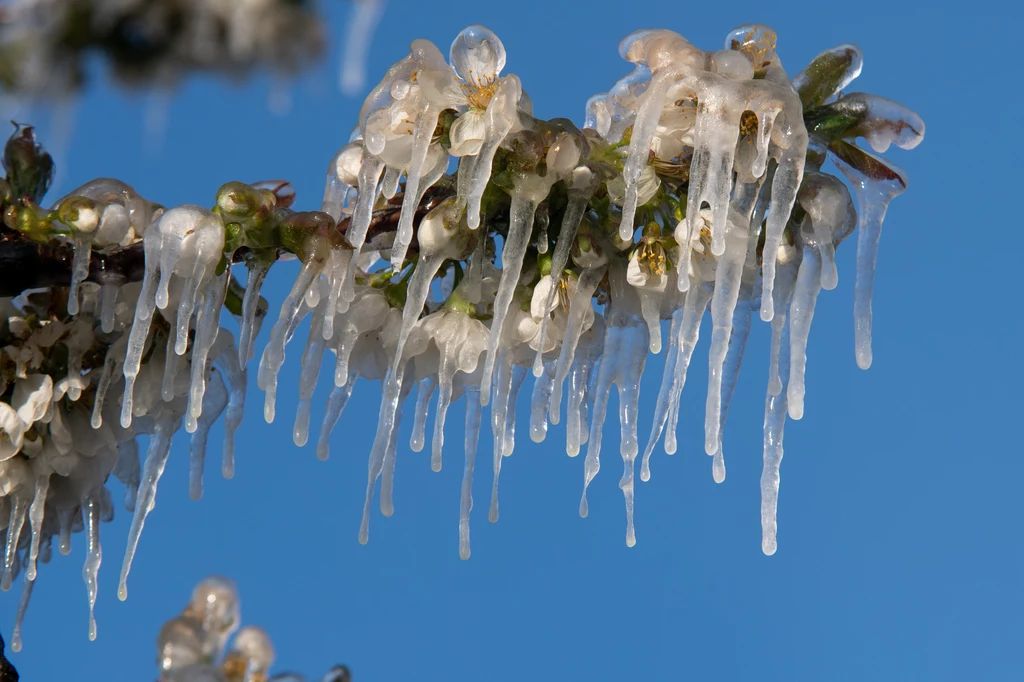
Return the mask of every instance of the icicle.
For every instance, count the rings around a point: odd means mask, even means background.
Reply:
[[[787,400],[789,416],[796,421],[802,418],[804,405],[804,376],[806,364],[806,349],[817,296],[821,288],[821,260],[816,249],[807,247],[804,252],[790,306],[790,350],[791,358]]]
[[[438,123],[440,107],[428,101],[417,115],[413,130],[412,153],[407,172],[407,179],[399,221],[391,256],[392,266],[396,271],[400,271],[404,264],[406,252],[413,235],[413,219],[425,192],[440,178],[447,166],[448,156],[442,152],[435,153],[435,158],[430,160],[431,140]]]
[[[782,341],[783,331],[786,325],[789,304],[792,297],[797,278],[802,257],[800,251],[790,247],[789,251],[793,253],[785,264],[781,262],[777,275],[778,285],[774,291],[775,301],[774,307],[779,312],[771,321],[772,330],[768,392],[772,397],[781,394],[783,386],[780,370],[780,363],[782,356]]]
[[[14,575],[14,571],[19,540],[31,500],[27,497],[22,495],[19,491],[15,491],[10,497],[10,512],[6,535],[6,543],[4,557],[4,571],[0,586],[3,591],[9,591]]]
[[[472,493],[472,487],[475,459],[481,424],[481,415],[482,409],[475,389],[466,391],[466,411],[465,434],[465,464],[461,488],[459,534],[459,550],[461,559],[466,560],[470,559],[470,532],[469,517],[473,506]]]
[[[592,299],[594,293],[604,276],[607,268],[601,267],[585,269],[580,276],[575,293],[570,303],[565,335],[562,342],[554,376],[550,401],[550,422],[557,425],[561,419],[559,414],[563,383],[574,363],[574,359],[583,331],[587,316],[593,310]]]
[[[147,516],[155,507],[155,500],[157,485],[163,473],[170,450],[171,438],[180,426],[180,417],[166,415],[156,420],[154,433],[150,436],[150,442],[139,487],[138,498],[129,533],[127,545],[119,581],[118,598],[122,601],[127,599],[127,579]]]
[[[492,432],[494,439],[492,492],[489,513],[489,521],[494,524],[499,518],[498,486],[503,457],[510,455],[514,448],[515,416],[515,406],[519,390],[525,378],[526,369],[514,364],[511,349],[502,349],[499,354],[496,366],[498,373],[493,388],[495,402],[491,409],[492,425]]]
[[[873,179],[862,174],[840,159],[836,159],[836,164],[853,186],[857,200],[858,220],[857,227],[858,235],[856,281],[854,295],[855,335],[855,348],[857,364],[862,369],[868,369],[872,362],[871,337],[873,284],[882,225],[890,201],[904,191],[907,185],[906,176],[902,170],[886,162],[893,173],[892,179]]]
[[[22,650],[22,628],[24,620],[34,587],[34,579],[30,579],[26,574],[22,582],[22,589],[17,610],[15,622],[12,632],[11,639],[11,648],[13,652],[18,653]]]
[[[356,380],[356,376],[351,376],[343,386],[335,386],[329,396],[317,446],[317,456],[319,460],[326,461],[329,456],[329,439],[334,427],[339,419],[351,395]]]
[[[393,493],[393,485],[397,451],[399,428],[403,416],[405,399],[408,393],[406,386],[411,386],[411,384],[404,384],[395,418],[395,426],[392,431],[385,451],[382,465],[380,507],[381,514],[386,517],[390,517],[394,514]]]
[[[710,455],[715,455],[718,450],[720,438],[722,402],[722,375],[732,333],[733,318],[737,305],[749,242],[748,216],[733,215],[726,226],[725,251],[718,260],[714,292],[710,304],[713,327],[709,352],[709,378],[706,405],[705,434],[705,451]]]
[[[676,239],[682,245],[688,245],[692,236],[699,233],[701,220],[700,211],[702,202],[708,202],[712,213],[711,232],[712,236],[711,253],[719,257],[725,252],[729,205],[736,145],[739,136],[742,107],[737,107],[724,100],[721,93],[705,89],[700,100],[695,127],[693,156],[691,166],[685,221],[686,227],[682,240]],[[680,283],[687,281],[680,270]]]
[[[425,427],[428,416],[430,398],[433,393],[436,383],[432,377],[427,377],[418,381],[417,398],[415,409],[413,429],[410,439],[410,449],[414,452],[422,451],[425,441]]]
[[[457,370],[454,360],[449,353],[441,352],[438,376],[438,398],[435,416],[432,446],[431,469],[435,472],[440,472],[442,464],[442,454],[444,438],[444,427],[447,411],[452,398],[454,376]]]
[[[447,249],[443,248],[437,253],[423,252],[407,287],[407,295],[395,350],[384,384],[377,429],[368,463],[368,482],[363,519],[359,535],[360,544],[365,544],[368,537],[369,514],[374,484],[381,473],[388,444],[392,438],[404,377],[405,365],[408,360],[405,356],[405,347],[410,333],[418,321],[430,291],[430,284],[447,256]]]
[[[82,502],[82,512],[86,535],[86,558],[83,570],[83,578],[86,584],[89,607],[89,629],[88,634],[90,641],[95,641],[97,634],[97,627],[94,610],[98,589],[98,574],[102,559],[102,552],[100,542],[99,532],[101,505],[96,497],[89,495]]]
[[[224,423],[224,439],[222,459],[222,476],[228,480],[234,476],[234,437],[244,415],[244,405],[247,386],[247,372],[239,362],[238,355],[229,342],[222,352],[215,357],[214,363],[221,371],[228,387],[228,399]],[[229,334],[226,330],[221,329],[218,334]]]
[[[673,326],[677,330],[670,341],[670,349],[667,355],[665,369],[655,408],[655,412],[651,430],[641,463],[641,480],[648,481],[650,476],[649,461],[658,440],[664,431],[666,454],[675,453],[675,432],[678,414],[678,401],[684,386],[691,357],[699,336],[700,324],[713,292],[713,284],[709,282],[690,285],[686,294],[683,306],[673,314]]]
[[[579,454],[580,446],[588,441],[589,437],[586,415],[586,393],[595,354],[589,345],[581,348],[574,361],[569,376],[569,395],[567,403],[566,440],[566,451],[568,456],[575,457]],[[552,401],[552,408],[556,409],[556,405]]]
[[[481,384],[481,399],[485,406],[489,399],[491,379],[498,345],[501,338],[504,324],[521,272],[524,258],[531,236],[535,212],[538,204],[547,196],[550,180],[522,175],[517,178],[513,189],[509,217],[509,226],[502,253],[502,272],[493,306],[493,312]]]
[[[780,390],[778,394],[768,394],[765,406],[763,458],[763,468],[760,481],[761,499],[762,550],[765,555],[773,555],[777,548],[777,511],[781,461],[783,457],[783,437],[787,411],[787,399],[785,391]],[[784,326],[782,330],[781,342],[782,350],[779,356],[782,376],[788,375],[789,351],[789,329]]]
[[[384,162],[368,151],[364,150],[359,173],[358,192],[352,216],[345,236],[354,249],[348,265],[342,289],[341,298],[346,301],[352,301],[355,295],[354,286],[355,268],[373,216],[373,207],[378,197],[378,186],[384,167]]]
[[[547,416],[549,411],[554,379],[555,363],[545,363],[543,375],[535,380],[533,394],[531,400],[531,410],[530,433],[531,440],[536,443],[543,442],[546,436],[548,427]]]
[[[108,350],[104,361],[104,365],[96,389],[92,416],[91,417],[91,425],[93,429],[99,429],[102,425],[102,412],[106,396],[113,378],[117,363],[113,350],[115,346],[111,346]]]
[[[771,210],[768,214],[763,251],[762,278],[761,319],[770,322],[774,314],[773,301],[773,291],[776,272],[776,261],[786,225],[789,219],[802,179],[806,153],[807,137],[803,122],[794,115],[798,108],[786,110],[787,121],[777,131],[777,137],[785,140],[789,147],[781,150],[777,168],[772,179],[771,202]]]
[[[660,74],[652,78],[649,85],[637,102],[636,118],[633,127],[628,154],[624,164],[623,178],[625,182],[625,197],[622,209],[622,216],[619,228],[619,238],[624,241],[633,241],[634,221],[638,203],[640,174],[648,164],[650,153],[650,145],[655,133],[669,88],[673,81],[670,75]],[[738,137],[738,125],[736,131]]]
[[[74,253],[71,266],[71,279],[68,293],[67,310],[68,314],[73,317],[79,313],[79,286],[88,277],[91,260],[92,246],[91,236],[76,234],[74,238]]]
[[[352,253],[342,248],[334,248],[330,250],[324,272],[327,280],[328,296],[328,306],[325,312],[322,337],[326,341],[333,339],[336,313],[346,312],[349,306],[347,301],[341,306],[341,292]],[[344,311],[338,308],[343,307]]]
[[[369,517],[374,487],[383,470],[388,449],[392,440],[399,414],[404,382],[404,365],[400,364],[398,370],[390,370],[386,378],[378,426],[368,462],[368,480],[363,513],[358,539],[361,544],[366,544],[368,540]],[[404,310],[409,311],[413,286],[410,282],[410,294]],[[396,358],[402,357],[400,348],[396,353]],[[419,306],[422,310],[422,300],[426,300],[424,295]]]
[[[390,167],[386,167],[383,178],[381,182],[381,193],[385,200],[391,200],[397,193],[398,188],[402,174],[402,169]]]
[[[209,388],[205,395],[203,405],[203,412],[198,420],[197,427],[193,434],[190,445],[189,472],[189,495],[192,500],[199,500],[202,496],[202,478],[207,445],[210,429],[214,423],[224,411],[228,403],[228,396],[226,388],[219,372],[212,370]]]
[[[113,332],[115,324],[116,304],[118,293],[120,289],[120,284],[107,281],[101,285],[99,297],[100,301],[99,309],[100,313],[101,327],[102,331],[108,334]]]
[[[61,555],[67,556],[71,550],[71,543],[70,539],[71,533],[71,528],[73,520],[72,515],[73,509],[66,507],[58,507],[58,517],[59,529],[58,550]]]
[[[145,240],[145,274],[141,290],[138,296],[135,315],[129,334],[123,369],[125,384],[120,422],[122,427],[127,429],[131,426],[133,413],[133,397],[135,381],[139,373],[155,307],[154,294],[159,243],[154,250],[150,240]]]
[[[174,385],[185,361],[186,360],[173,352],[175,338],[173,335],[169,335],[166,340],[166,344],[164,358],[164,368],[161,385],[161,396],[164,402],[171,402],[175,397]]]
[[[319,265],[315,259],[311,259],[303,264],[290,292],[282,304],[278,319],[271,330],[271,335],[260,362],[257,380],[258,387],[266,392],[264,411],[264,417],[267,423],[272,423],[275,416],[275,410],[277,375],[284,362],[288,328],[294,323],[299,315],[305,294],[319,273]]]
[[[253,356],[253,346],[256,333],[256,317],[259,300],[259,293],[271,265],[255,257],[247,261],[248,274],[242,302],[242,314],[239,324],[239,341],[238,352],[239,364],[244,367]]]
[[[125,493],[124,506],[127,511],[134,512],[138,493],[140,478],[140,468],[138,442],[134,438],[118,443],[118,456],[113,473],[125,486]]]
[[[627,520],[626,545],[632,547],[636,542],[633,522],[634,476],[634,462],[639,450],[636,431],[640,382],[648,353],[649,338],[646,324],[636,315],[637,301],[632,287],[626,282],[624,271],[611,270],[611,303],[606,317],[608,321],[601,363],[595,388],[594,411],[591,422],[585,464],[585,479],[579,514],[583,517],[588,515],[587,489],[600,468],[603,426],[612,385],[618,388],[620,431],[620,451],[624,465],[624,473],[618,484],[624,495]]]
[[[202,290],[207,284],[207,265],[203,260],[204,254],[201,241],[196,244],[196,254],[191,276],[185,279],[177,312],[177,330],[174,351],[177,355],[184,355],[188,347],[190,325],[193,314],[203,295]]]
[[[50,471],[43,474],[37,474],[35,479],[34,494],[28,513],[31,531],[31,542],[25,574],[27,581],[35,581],[37,573],[37,562],[42,534],[42,527],[44,515],[45,504],[49,488]]]
[[[299,399],[293,431],[293,441],[298,448],[304,446],[308,439],[312,395],[315,389],[320,372],[324,349],[323,328],[327,317],[333,318],[334,312],[330,308],[330,298],[324,298],[313,314],[310,325],[307,343],[302,356],[299,384]]]
[[[204,396],[207,389],[206,385],[207,363],[210,352],[218,336],[220,314],[226,295],[229,273],[225,272],[221,277],[213,281],[205,295],[197,315],[196,328],[191,356],[191,375],[185,428],[187,433],[194,433],[198,427],[197,419],[203,414]]]
[[[733,314],[731,334],[722,370],[722,393],[717,445],[712,466],[713,479],[718,483],[724,482],[726,473],[725,468],[723,446],[723,433],[731,399],[737,382],[747,341],[751,330],[751,321],[754,303],[757,297],[757,270],[755,261],[754,268],[748,268],[744,274],[737,305]],[[756,245],[756,232],[752,236],[752,240]]]
[[[458,195],[467,207],[466,217],[469,228],[475,230],[480,226],[480,211],[482,196],[491,177],[493,158],[498,148],[518,120],[518,104],[522,94],[521,84],[517,76],[512,75],[499,79],[497,88],[486,108],[485,117],[485,138],[478,154],[472,157],[463,157],[463,162],[468,161],[465,179],[460,163]],[[482,400],[487,401],[487,382],[482,387],[481,394]]]
[[[593,173],[587,168],[582,166],[574,171],[572,185],[567,193],[567,202],[553,255],[550,274],[552,282],[556,284],[551,289],[545,310],[549,310],[553,307],[558,291],[557,284],[560,280],[565,267],[580,224],[594,190]],[[538,338],[538,347],[535,358],[533,371],[535,377],[539,377],[543,369],[543,355],[550,316],[544,316],[541,322]]]

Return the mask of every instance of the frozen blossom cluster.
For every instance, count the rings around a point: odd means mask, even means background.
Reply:
[[[271,675],[270,671],[275,661],[275,652],[271,638],[264,629],[254,626],[241,626],[240,599],[234,582],[220,577],[210,577],[200,582],[195,588],[187,605],[181,613],[164,623],[157,639],[158,682],[306,682],[306,678],[296,673],[282,673]],[[321,677],[319,682],[351,682],[352,677],[348,667],[337,665]]]
[[[81,85],[86,77],[89,54],[101,53],[117,80],[130,84],[173,84],[189,73],[201,71],[240,75],[258,67],[281,73],[293,73],[321,55],[325,40],[316,0],[14,0],[0,9],[0,82],[7,91],[36,96],[64,96]]]
[[[88,550],[84,573],[92,605],[100,560],[99,522],[113,514],[106,482],[111,474],[126,484],[132,523],[118,593],[125,599],[129,570],[176,432],[190,432],[191,495],[199,497],[210,425],[224,415],[223,473],[234,471],[232,439],[241,421],[249,368],[255,368],[267,423],[276,420],[276,391],[289,342],[308,317],[292,436],[298,447],[309,442],[312,397],[326,359],[332,388],[316,440],[317,457],[328,458],[332,433],[357,384],[381,382],[379,420],[370,454],[360,542],[367,542],[374,492],[382,514],[390,517],[401,422],[412,421],[410,450],[424,449],[431,411],[431,468],[441,469],[449,409],[462,400],[465,422],[447,430],[458,435],[464,450],[458,547],[469,558],[472,485],[482,426],[490,425],[493,480],[488,517],[498,520],[498,479],[516,439],[515,403],[528,374],[532,376],[529,439],[540,443],[564,417],[566,454],[585,454],[580,515],[587,515],[586,489],[598,473],[610,393],[618,390],[626,543],[632,546],[636,458],[646,482],[657,445],[674,454],[680,401],[703,317],[710,311],[705,443],[715,481],[725,480],[722,429],[754,318],[771,324],[761,487],[763,551],[776,552],[776,509],[785,422],[803,417],[807,342],[818,294],[838,285],[835,249],[856,230],[855,347],[859,366],[871,364],[871,287],[881,226],[888,202],[907,187],[904,172],[877,155],[893,144],[909,150],[923,140],[924,124],[914,112],[881,97],[844,91],[861,71],[861,52],[850,44],[827,50],[791,79],[783,69],[770,28],[747,24],[728,33],[723,50],[703,51],[669,30],[640,31],[625,38],[619,50],[634,69],[588,102],[582,130],[565,118],[537,120],[519,78],[505,73],[506,53],[495,33],[475,25],[457,35],[447,57],[431,42],[418,39],[367,97],[351,139],[330,161],[322,211],[296,212],[287,182],[227,183],[218,190],[214,207],[156,205],[115,179],[95,179],[45,209],[39,206],[53,166],[28,129],[18,129],[5,148],[4,244],[30,242],[39,267],[2,303],[0,521],[4,526],[4,589],[20,571],[25,576],[23,605],[54,541],[66,553],[72,532],[83,529]],[[299,271],[259,354],[252,341],[267,309],[259,290],[274,262],[297,258]],[[640,415],[639,386],[650,353],[666,355],[654,410]],[[220,324],[223,307],[238,319],[237,337]],[[246,265],[245,284],[233,279],[233,264]],[[143,462],[136,444],[139,435],[150,437]],[[827,159],[846,180],[824,170]]]

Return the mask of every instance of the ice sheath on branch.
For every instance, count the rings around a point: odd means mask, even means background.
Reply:
[[[445,444],[463,441],[465,452],[459,510],[459,555],[468,559],[479,429],[490,420],[493,480],[488,518],[498,520],[498,474],[516,446],[516,398],[532,373],[530,421],[518,429],[540,443],[565,416],[567,455],[584,451],[584,491],[599,473],[610,394],[617,389],[628,545],[635,544],[635,466],[641,428],[646,434],[639,479],[649,481],[654,449],[675,453],[682,395],[705,314],[711,314],[704,438],[715,482],[725,481],[723,430],[755,316],[771,322],[762,483],[763,550],[777,549],[776,509],[785,422],[813,413],[804,393],[813,318],[824,292],[846,281],[836,266],[836,248],[859,227],[855,298],[855,348],[859,366],[870,364],[871,291],[881,224],[888,202],[907,187],[906,174],[877,155],[891,144],[910,149],[921,141],[925,126],[913,112],[885,99],[859,93],[838,94],[861,72],[861,52],[849,44],[824,52],[792,80],[783,69],[770,28],[751,24],[731,31],[722,50],[703,51],[669,30],[641,31],[626,38],[619,49],[634,70],[588,102],[583,130],[566,118],[538,119],[519,78],[504,71],[507,55],[495,33],[475,25],[457,35],[446,58],[430,41],[417,40],[367,97],[353,139],[329,161],[322,211],[295,211],[295,193],[287,182],[225,183],[210,210],[196,205],[162,208],[116,180],[95,179],[44,209],[53,164],[28,128],[18,128],[5,149],[0,254],[3,315],[0,324],[0,488],[5,587],[23,570],[30,587],[54,545],[66,553],[74,530],[87,529],[89,602],[93,602],[100,554],[97,519],[109,519],[113,506],[104,484],[111,474],[128,486],[126,506],[134,515],[118,593],[125,598],[129,570],[171,449],[171,438],[183,427],[192,434],[189,494],[199,497],[210,425],[225,414],[224,475],[234,474],[233,435],[239,427],[258,326],[268,307],[258,294],[276,261],[296,257],[298,275],[281,305],[257,367],[266,421],[277,418],[276,393],[289,344],[297,333],[304,341],[292,438],[299,447],[309,442],[314,391],[325,363],[334,382],[317,438],[317,457],[327,459],[336,426],[355,389],[367,381],[383,384],[358,539],[367,542],[375,494],[383,516],[391,516],[403,417],[412,422],[411,450],[424,449],[432,402],[431,469],[441,469]],[[647,354],[665,352],[665,366],[654,402],[641,399]],[[237,337],[221,325],[222,306],[240,320]],[[465,426],[451,426],[448,412],[465,399]],[[824,165],[829,159],[851,182],[853,193]],[[244,284],[234,278],[233,265],[245,263]],[[150,436],[144,460],[135,439]],[[874,154],[856,145],[864,137]]]

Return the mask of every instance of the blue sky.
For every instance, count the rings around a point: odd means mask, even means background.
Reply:
[[[583,462],[565,457],[560,426],[539,446],[521,435],[515,455],[503,464],[501,522],[488,524],[489,455],[482,456],[476,479],[472,559],[459,561],[457,537],[461,452],[453,445],[439,474],[430,472],[427,454],[400,449],[392,519],[375,514],[368,546],[356,542],[379,390],[363,383],[336,431],[328,463],[291,444],[289,407],[297,401],[298,351],[292,349],[282,375],[277,423],[264,424],[254,380],[238,444],[236,479],[224,482],[210,465],[201,502],[187,496],[187,437],[179,435],[135,561],[125,604],[114,596],[129,515],[104,525],[97,642],[88,642],[82,536],[75,536],[73,553],[42,568],[25,627],[25,650],[12,658],[27,682],[73,678],[82,682],[154,679],[154,642],[160,623],[181,609],[194,583],[211,572],[229,575],[241,586],[243,620],[269,629],[278,651],[277,670],[292,669],[314,677],[338,661],[350,665],[358,682],[443,679],[455,682],[654,680],[1019,680],[1024,589],[1020,436],[1023,324],[1015,308],[1020,237],[996,240],[995,233],[1015,234],[1019,141],[1016,30],[1021,18],[974,3],[922,11],[892,2],[848,11],[831,2],[803,8],[781,3],[546,2],[486,3],[451,0],[426,12],[415,0],[392,0],[372,47],[369,77],[375,81],[416,36],[431,39],[444,50],[463,25],[480,22],[497,31],[540,116],[582,118],[584,101],[629,70],[617,55],[617,41],[634,28],[672,28],[706,50],[718,47],[729,28],[760,21],[778,30],[780,54],[792,74],[823,49],[851,41],[864,49],[864,73],[852,88],[893,98],[915,109],[927,122],[927,138],[915,151],[889,153],[910,175],[910,189],[891,205],[883,234],[875,300],[874,366],[864,373],[854,363],[852,317],[853,243],[839,249],[840,286],[821,296],[810,336],[806,416],[787,425],[776,556],[760,553],[759,486],[768,325],[756,324],[725,432],[727,481],[716,486],[702,448],[708,330],[704,329],[683,399],[679,455],[654,454],[652,481],[637,486],[637,547],[626,549],[615,419],[608,420],[603,470],[590,488],[590,518],[577,516]],[[354,125],[360,103],[336,92],[336,44],[330,60],[293,86],[294,108],[284,117],[269,113],[267,80],[232,85],[208,78],[188,82],[170,99],[166,134],[158,152],[144,146],[145,98],[98,84],[78,104],[61,192],[99,175],[119,177],[162,204],[210,203],[224,181],[285,177],[297,186],[299,207],[318,208],[326,164]],[[645,434],[663,366],[659,355],[647,364],[639,425]],[[275,312],[297,270],[292,263],[275,268],[265,291]],[[9,635],[18,599],[15,591],[0,596],[0,629]],[[340,39],[345,21],[340,3],[330,2],[330,31]],[[314,397],[314,425],[322,414],[327,381]],[[462,402],[449,418],[449,442],[461,420]]]

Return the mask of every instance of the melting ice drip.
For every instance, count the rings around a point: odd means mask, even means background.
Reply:
[[[712,317],[704,440],[715,482],[726,478],[722,433],[755,312],[771,325],[761,492],[764,553],[776,552],[776,513],[784,422],[804,415],[807,345],[818,293],[838,285],[835,248],[859,226],[855,301],[856,357],[861,368],[870,365],[871,288],[882,219],[888,202],[907,187],[903,171],[852,143],[861,136],[879,153],[891,144],[910,149],[922,140],[925,126],[914,113],[888,100],[864,94],[838,94],[861,72],[861,52],[849,44],[824,52],[791,81],[775,52],[775,33],[752,24],[730,32],[723,50],[705,53],[671,31],[640,31],[623,40],[621,52],[635,70],[589,102],[582,131],[566,119],[538,120],[517,76],[502,74],[507,56],[498,37],[479,25],[461,31],[446,57],[430,42],[418,39],[368,96],[351,141],[330,162],[322,212],[294,213],[288,184],[226,184],[213,211],[196,206],[157,207],[117,180],[95,180],[57,203],[52,216],[76,248],[66,315],[56,313],[56,289],[4,302],[16,365],[0,402],[0,517],[6,520],[3,587],[21,570],[28,593],[55,536],[66,554],[72,530],[85,529],[89,554],[84,573],[92,605],[100,560],[99,523],[113,512],[104,482],[111,473],[126,484],[133,518],[118,594],[126,598],[128,573],[177,430],[192,432],[190,494],[199,497],[209,426],[225,413],[224,475],[234,472],[232,439],[239,422],[261,306],[260,287],[277,255],[288,252],[302,262],[257,365],[266,421],[276,419],[276,389],[286,350],[303,319],[310,318],[299,378],[299,404],[292,432],[297,446],[308,443],[312,397],[325,358],[334,353],[333,387],[316,445],[317,457],[327,459],[331,433],[361,379],[383,383],[378,425],[370,454],[360,542],[367,542],[374,490],[380,480],[380,511],[389,517],[402,418],[412,417],[411,450],[424,449],[431,402],[436,401],[430,457],[433,470],[441,469],[449,407],[465,397],[464,461],[459,530],[459,555],[469,558],[472,485],[485,405],[491,408],[493,483],[488,517],[498,520],[498,475],[516,440],[515,402],[528,373],[533,373],[529,438],[542,442],[565,410],[567,455],[586,451],[580,515],[588,515],[587,487],[598,473],[610,392],[618,390],[627,545],[637,542],[633,519],[636,457],[646,482],[657,443],[674,454],[681,396],[704,314]],[[638,427],[640,383],[648,354],[665,352],[665,365],[642,455]],[[143,281],[126,283],[124,274],[90,269],[90,250],[143,249]],[[240,317],[239,345],[219,323],[225,305]],[[67,349],[66,373],[43,367],[50,347]],[[230,263],[242,261],[249,267],[245,290],[233,284]],[[860,211],[843,181],[821,169],[829,157],[851,182]],[[150,446],[141,465],[135,438],[148,433]],[[458,159],[457,173],[446,174],[451,156]]]

